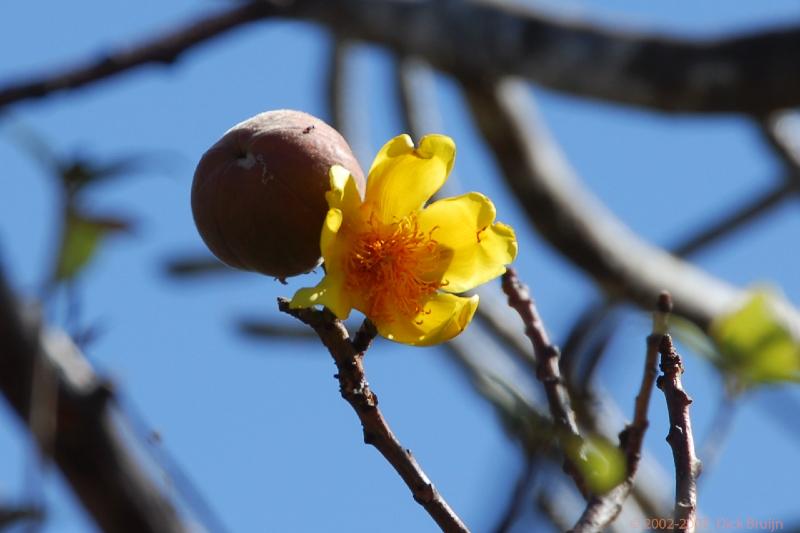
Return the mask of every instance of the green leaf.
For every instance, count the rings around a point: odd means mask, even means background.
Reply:
[[[127,230],[131,227],[128,222],[112,218],[91,218],[71,211],[65,216],[63,236],[60,252],[56,264],[54,277],[56,281],[64,281],[74,278],[90,261],[96,253],[102,240],[108,233]]]
[[[600,436],[591,436],[580,442],[576,441],[566,446],[566,452],[571,461],[581,472],[583,478],[592,492],[596,494],[604,494],[621,483],[626,478],[626,460],[624,455],[618,447]]]
[[[784,318],[786,308],[790,305],[779,296],[766,290],[758,290],[750,293],[749,297],[743,305],[730,313],[719,317],[711,324],[710,333],[718,348],[720,367],[734,374],[744,387],[760,384],[793,381],[800,381],[800,340],[795,332],[791,330]]]

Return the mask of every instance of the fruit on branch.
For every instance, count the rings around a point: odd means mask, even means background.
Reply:
[[[275,110],[259,114],[233,127],[202,156],[194,175],[191,197],[194,220],[199,232],[209,249],[222,261],[232,267],[258,272],[281,279],[307,272],[319,265],[321,228],[328,209],[325,194],[330,188],[329,169],[335,164],[341,165],[351,172],[363,197],[365,185],[363,173],[348,144],[336,130],[321,120],[304,112],[289,110]]]

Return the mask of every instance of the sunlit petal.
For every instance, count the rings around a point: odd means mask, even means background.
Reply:
[[[441,135],[429,135],[422,138],[419,147],[415,149],[409,135],[400,135],[387,143],[377,155],[369,173],[365,202],[382,222],[391,223],[419,210],[445,182],[453,166],[455,155],[455,146],[451,138]]]
[[[439,245],[439,256],[449,261],[444,272],[442,290],[457,293],[471,289],[504,273],[505,266],[515,259],[517,252],[517,243],[513,229],[506,225],[494,222],[496,213],[493,203],[482,194],[471,192],[461,196],[438,201],[430,205],[419,214],[418,219],[421,231],[430,235]]]
[[[346,236],[340,232],[343,221],[343,214],[341,210],[333,208],[328,211],[322,229],[320,243],[325,265],[326,275],[315,288],[302,288],[296,292],[290,303],[290,307],[295,308],[311,307],[315,305],[324,305],[340,318],[348,318],[352,305],[345,288],[346,274],[343,264],[349,247]]]
[[[337,253],[337,247],[341,247],[341,243],[344,239],[338,234],[342,224],[344,215],[340,209],[333,208],[329,210],[323,223],[320,240],[320,247],[322,252],[323,258],[326,263],[330,264],[332,256]]]
[[[290,308],[306,308],[321,305],[326,307],[332,311],[339,319],[347,319],[351,310],[350,300],[344,285],[344,280],[341,272],[334,271],[325,275],[318,285],[312,288],[302,288],[297,291],[290,302]]]
[[[376,327],[381,335],[391,340],[402,343],[420,346],[427,346],[443,342],[454,337],[463,331],[472,319],[478,304],[478,295],[467,298],[443,293],[434,294],[425,304],[421,312],[414,317],[394,317],[389,320],[380,320],[376,322]]]
[[[360,206],[362,201],[355,180],[349,171],[340,165],[333,165],[329,171],[330,185],[330,189],[326,194],[326,199],[330,208],[338,209],[342,211],[344,219],[349,219],[353,216]]]

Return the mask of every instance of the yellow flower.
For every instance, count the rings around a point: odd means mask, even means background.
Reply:
[[[380,150],[369,172],[365,197],[362,201],[353,179],[344,167],[335,166],[330,169],[331,189],[326,195],[329,209],[322,228],[321,245],[326,275],[316,287],[300,289],[292,298],[291,308],[325,305],[339,318],[347,318],[353,308],[359,310],[372,320],[381,335],[391,340],[412,345],[430,345],[448,340],[463,331],[472,318],[478,304],[478,296],[462,297],[456,295],[501,275],[517,254],[517,244],[512,227],[495,222],[495,208],[487,197],[474,192],[424,205],[445,182],[453,166],[456,148],[451,138],[441,135],[427,135],[416,149],[409,135],[400,135],[391,140]]]

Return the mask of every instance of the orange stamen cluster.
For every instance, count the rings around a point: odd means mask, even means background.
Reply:
[[[358,293],[367,309],[362,309],[368,317],[389,322],[394,316],[413,317],[422,312],[427,297],[435,293],[443,284],[439,281],[429,281],[433,276],[437,243],[431,236],[432,231],[427,234],[420,232],[415,215],[411,215],[397,222],[384,224],[372,217],[366,225],[366,230],[355,236],[353,248],[347,264],[347,289]]]

